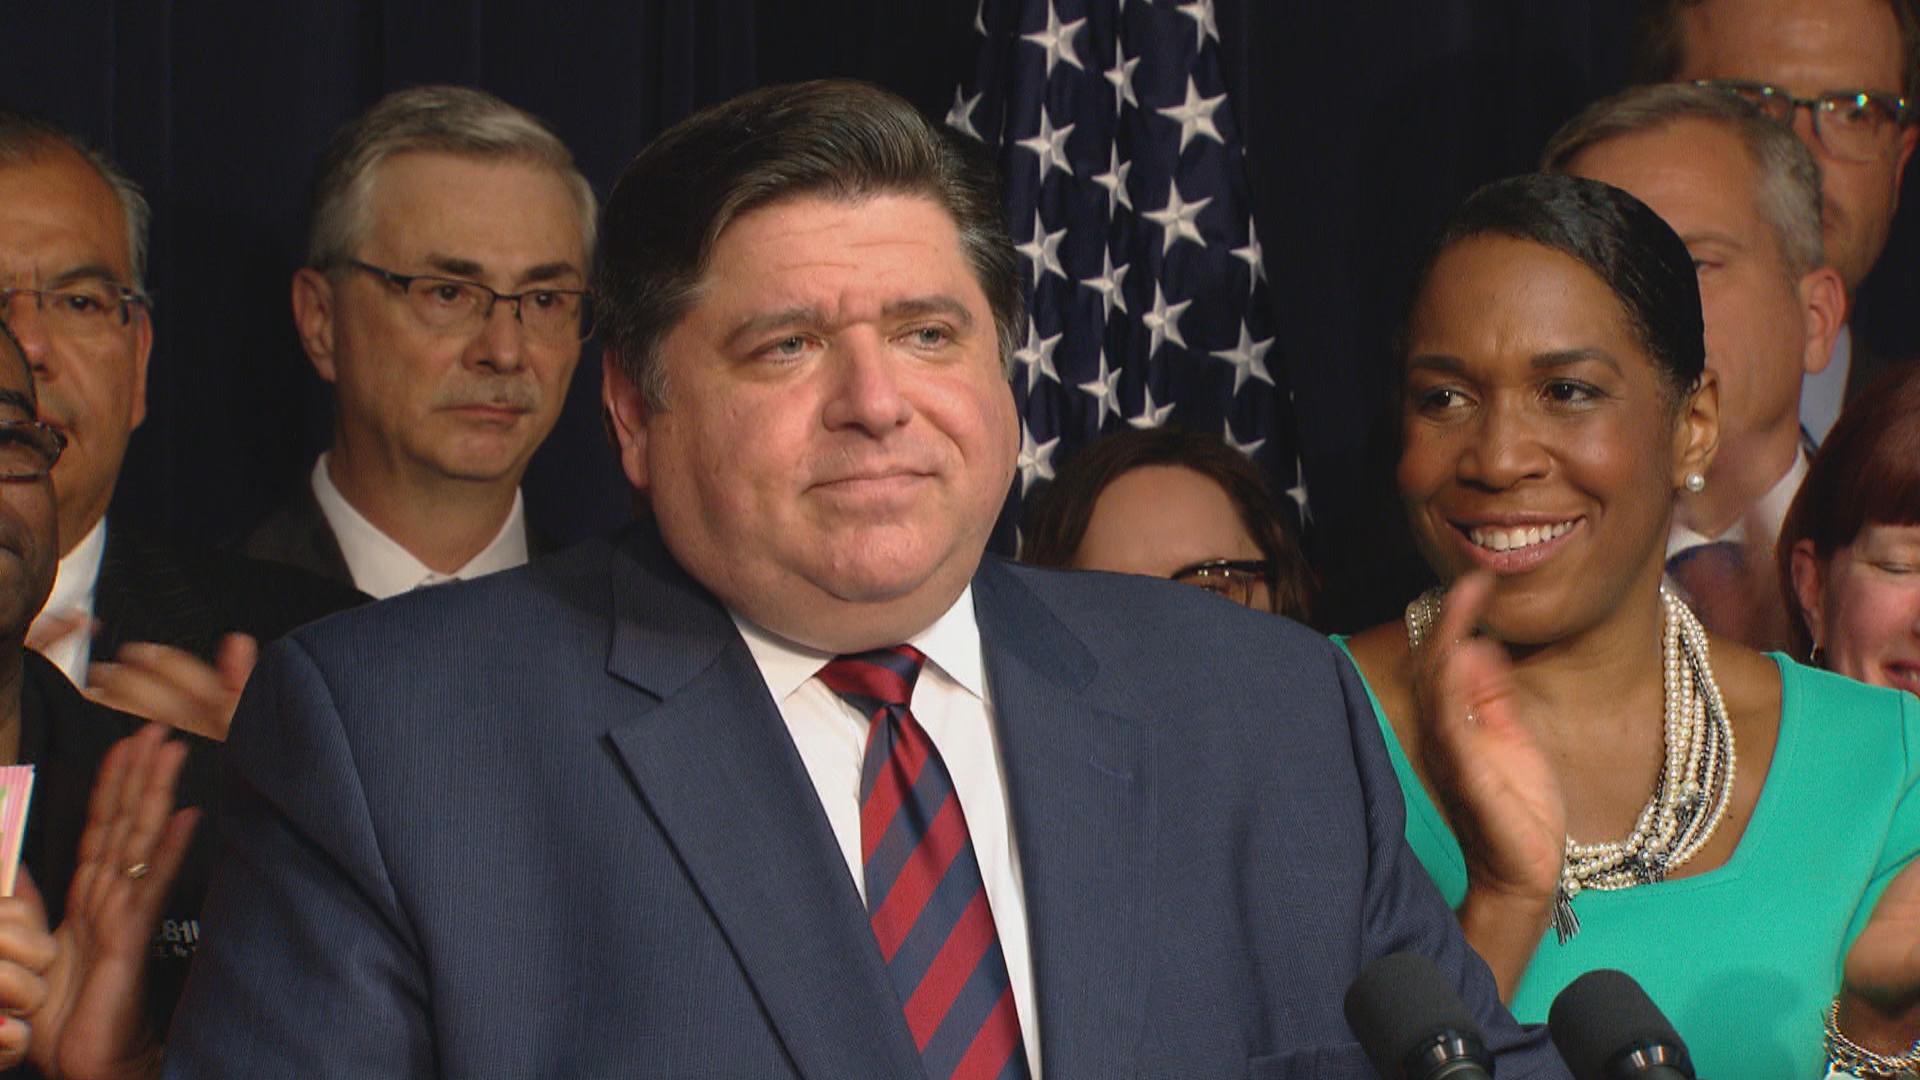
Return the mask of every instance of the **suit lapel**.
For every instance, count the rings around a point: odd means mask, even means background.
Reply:
[[[808,776],[750,654],[723,609],[669,560],[651,533],[641,531],[625,550],[636,558],[616,560],[613,593],[616,616],[609,672],[663,699],[658,707],[610,732],[613,744],[711,910],[800,1074],[812,1079],[919,1076],[919,1061],[856,890]]]
[[[1154,799],[1145,722],[1094,707],[1084,697],[1098,665],[1084,645],[1005,567],[989,559],[975,580],[976,607],[999,731],[1028,915],[1044,1065],[1050,1070],[1090,1076],[1130,1075],[1143,1022]]]

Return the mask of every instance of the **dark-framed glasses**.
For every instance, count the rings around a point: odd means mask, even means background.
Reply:
[[[1828,91],[1809,98],[1797,97],[1783,87],[1749,80],[1696,80],[1695,85],[1732,94],[1751,102],[1770,118],[1791,127],[1798,108],[1808,109],[1816,138],[1828,154],[1837,159],[1856,162],[1877,161],[1891,151],[1895,131],[1910,118],[1907,99],[1895,93],[1858,90]]]
[[[0,481],[37,480],[48,475],[60,457],[67,444],[66,436],[41,420],[0,420]]]
[[[472,332],[490,318],[497,303],[506,302],[529,335],[551,341],[581,341],[592,332],[591,294],[582,289],[536,288],[516,293],[502,293],[473,280],[433,275],[406,275],[351,258],[346,265],[379,278],[400,291],[413,314],[428,328],[450,332]]]
[[[96,338],[116,331],[131,322],[131,308],[135,305],[151,307],[151,299],[113,280],[80,280],[56,289],[18,287],[0,288],[0,316],[11,322],[16,300],[30,298],[48,333],[69,340]]]
[[[1173,581],[1201,588],[1225,597],[1244,606],[1265,608],[1255,602],[1259,588],[1263,586],[1271,587],[1272,574],[1266,561],[1249,560],[1212,559],[1186,566],[1168,575]]]

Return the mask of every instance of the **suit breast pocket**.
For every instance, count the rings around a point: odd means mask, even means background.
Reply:
[[[1357,1042],[1325,1046],[1309,1047],[1281,1054],[1254,1058],[1248,1061],[1247,1080],[1379,1080]]]

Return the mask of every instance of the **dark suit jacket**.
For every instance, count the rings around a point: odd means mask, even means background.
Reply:
[[[616,543],[594,542],[518,571],[402,597],[301,630],[269,652],[247,693],[229,745],[240,781],[205,919],[209,932],[170,1036],[169,1077],[667,1077],[889,1080],[920,1075],[917,1055],[860,900],[808,776],[754,662],[723,607],[673,563],[652,531],[640,526]],[[1163,581],[1029,570],[989,559],[973,582],[1029,916],[1042,1058],[1049,1079],[1138,1077],[1371,1079],[1340,1013],[1343,991],[1364,963],[1388,951],[1419,949],[1454,977],[1504,1058],[1500,1078],[1565,1075],[1538,1032],[1524,1036],[1497,1003],[1493,983],[1402,838],[1404,808],[1368,702],[1349,664],[1311,631]]]
[[[105,755],[116,741],[139,730],[143,721],[97,704],[83,696],[50,661],[26,650],[22,677],[20,761],[35,766],[35,780],[21,858],[45,901],[49,927],[60,925],[70,885],[77,868],[78,845],[86,824],[93,785]],[[196,837],[180,875],[161,912],[149,968],[148,1014],[158,1030],[165,1030],[199,940],[199,910],[207,888],[213,844],[204,833]],[[224,786],[220,745],[191,735],[177,735],[190,746],[176,800],[179,805],[214,809]],[[7,1076],[38,1076],[37,1071],[25,1066]]]
[[[96,588],[95,615],[102,625],[90,652],[94,659],[110,660],[124,642],[145,641],[175,646],[211,660],[224,633],[234,631],[248,633],[264,644],[301,625],[368,599],[356,591],[289,568],[211,549],[191,549],[170,544],[142,531],[110,521]]]
[[[310,481],[303,480],[289,499],[253,529],[239,544],[237,550],[250,558],[286,565],[350,587],[354,585],[351,573],[334,533],[315,497]],[[551,543],[529,523],[527,530],[527,542],[530,555],[536,558],[553,551]]]

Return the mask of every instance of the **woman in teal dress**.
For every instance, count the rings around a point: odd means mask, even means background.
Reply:
[[[1642,983],[1688,1042],[1702,1077],[1818,1077],[1826,1059],[1822,1020],[1837,1001],[1840,1031],[1868,1048],[1904,1054],[1920,1032],[1920,873],[1901,875],[1920,843],[1920,701],[1815,671],[1708,634],[1661,582],[1675,492],[1699,485],[1716,450],[1718,385],[1706,368],[1696,274],[1684,243],[1642,203],[1606,184],[1560,176],[1525,176],[1488,186],[1464,204],[1424,265],[1404,338],[1398,479],[1417,543],[1449,588],[1414,600],[1405,617],[1346,643],[1369,687],[1408,802],[1407,836],[1522,1021],[1543,1021],[1553,997],[1582,971],[1620,967]]]

